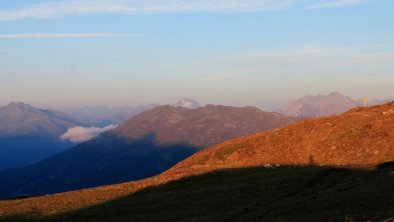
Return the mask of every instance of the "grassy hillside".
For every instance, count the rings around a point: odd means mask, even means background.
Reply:
[[[381,163],[394,161],[394,103],[367,108],[355,108],[341,115],[306,120],[277,129],[228,141],[197,153],[174,167],[167,174],[180,174],[184,175],[207,172],[217,169],[248,167],[278,164],[285,165],[306,165],[310,164],[328,166],[376,165]]]
[[[373,170],[356,170],[310,166],[301,167],[257,168],[236,169],[221,171],[183,179],[159,186],[147,188],[133,194],[99,205],[66,213],[49,216],[23,217],[14,216],[1,219],[0,221],[110,221],[118,222],[123,221],[355,221],[371,219],[383,220],[394,216],[394,168],[391,163]]]

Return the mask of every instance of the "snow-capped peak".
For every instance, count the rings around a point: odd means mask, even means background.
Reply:
[[[178,102],[172,105],[175,107],[181,107],[189,109],[195,109],[200,107],[200,105],[194,100],[186,98],[181,99],[179,102]]]
[[[192,102],[184,99],[181,101],[181,107],[186,108],[192,108],[192,104],[193,106]]]

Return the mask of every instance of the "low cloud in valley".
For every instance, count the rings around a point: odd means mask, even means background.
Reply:
[[[113,129],[117,127],[116,125],[110,125],[102,128],[94,127],[75,127],[68,129],[68,131],[64,134],[61,137],[62,140],[68,140],[72,142],[77,143],[83,142],[89,140],[94,137],[106,131]]]

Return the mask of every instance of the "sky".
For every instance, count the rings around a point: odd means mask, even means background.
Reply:
[[[184,97],[194,98],[202,104],[219,104],[237,106],[253,105],[268,110],[275,110],[290,101],[308,94],[327,94],[333,91],[338,91],[353,98],[360,98],[366,94],[371,98],[385,99],[394,97],[394,0],[50,0],[0,0],[0,105],[7,104],[12,101],[20,101],[41,107],[62,109],[82,105],[105,105],[112,106],[173,103]]]

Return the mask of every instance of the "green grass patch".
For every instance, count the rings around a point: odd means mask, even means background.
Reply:
[[[200,157],[198,161],[199,166],[200,165],[204,165],[208,159],[209,158],[206,154],[205,156]]]
[[[244,147],[244,145],[242,144],[235,144],[228,147],[223,148],[219,150],[215,153],[215,158],[218,159],[223,159],[228,156],[232,154],[238,150]]]

